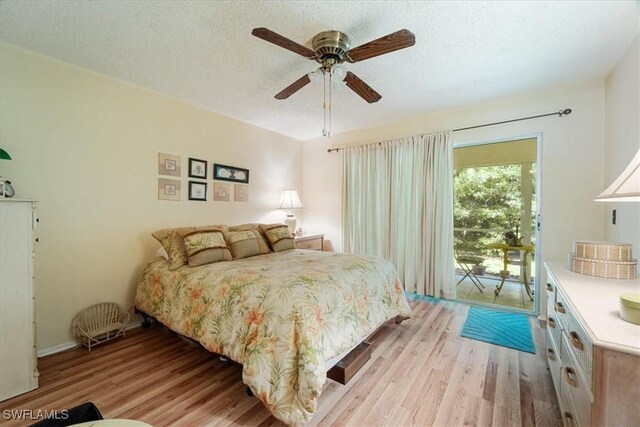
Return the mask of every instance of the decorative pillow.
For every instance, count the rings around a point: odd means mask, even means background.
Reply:
[[[168,255],[169,269],[174,270],[188,263],[188,258],[184,244],[184,235],[194,231],[217,230],[223,231],[227,229],[227,225],[215,225],[213,226],[188,227],[161,229],[151,234],[152,236],[159,241],[166,251]]]
[[[255,229],[255,230],[259,230],[260,224],[258,223],[247,223],[245,224],[229,226],[228,229],[230,231],[243,231]]]
[[[261,224],[260,227],[271,247],[274,252],[277,252],[286,250],[295,249],[295,240],[291,235],[287,226],[283,224]]]
[[[222,231],[195,231],[185,235],[184,242],[185,247],[188,258],[188,266],[193,267],[216,262],[232,260],[232,256],[224,238]]]
[[[262,254],[260,241],[264,244],[264,241],[258,230],[247,230],[243,231],[227,232],[224,236],[226,241],[230,247],[233,259],[240,259]]]
[[[260,254],[265,254],[270,253],[270,249],[262,234],[260,227],[262,225],[255,223],[249,223],[245,224],[233,226],[228,227],[228,231],[232,232],[241,231],[249,231],[253,230],[257,231],[258,235],[258,242],[260,249]]]

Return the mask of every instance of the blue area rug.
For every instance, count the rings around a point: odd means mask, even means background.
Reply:
[[[412,300],[418,300],[432,302],[436,302],[436,303],[441,301],[441,299],[430,296],[420,295],[414,292],[406,292],[404,293],[407,299]]]
[[[484,308],[470,307],[467,319],[461,332],[461,336],[502,346],[515,349],[521,351],[535,354],[535,346],[533,341],[531,329],[529,321],[529,316],[522,314],[493,310]]]

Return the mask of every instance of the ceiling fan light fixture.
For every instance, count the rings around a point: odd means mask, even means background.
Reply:
[[[321,67],[317,69],[308,73],[309,78],[311,82],[311,83],[316,84],[323,82],[324,78],[324,73]]]
[[[333,80],[338,80],[342,81],[346,75],[346,71],[343,65],[336,65],[332,67],[331,72]]]

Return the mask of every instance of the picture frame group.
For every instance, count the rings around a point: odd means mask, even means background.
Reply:
[[[208,194],[209,186],[207,182],[209,161],[188,156],[188,165],[187,174],[189,178],[188,183],[187,199],[191,201],[206,201],[211,198],[215,201],[227,202],[231,201],[240,202],[249,202],[249,169],[215,163],[212,163],[212,172],[213,186],[212,197]],[[181,201],[181,156],[164,153],[158,153],[158,200],[164,200]],[[0,190],[5,190],[3,185]]]

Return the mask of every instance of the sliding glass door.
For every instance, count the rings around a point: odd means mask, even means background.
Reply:
[[[517,310],[536,311],[537,269],[536,245],[539,241],[537,230],[537,167],[538,137],[524,139],[460,146],[456,146],[453,151],[454,173],[454,254],[456,270],[456,299],[484,305],[494,305]]]

